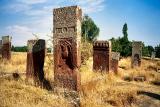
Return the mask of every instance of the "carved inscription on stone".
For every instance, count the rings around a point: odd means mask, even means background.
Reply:
[[[111,44],[109,40],[109,42],[107,41],[96,41],[95,43],[94,41],[93,48],[93,69],[94,71],[109,72],[111,66],[110,62],[111,58]]]
[[[9,36],[3,36],[2,39],[2,58],[5,59],[10,60],[11,58],[11,37]]]
[[[142,42],[140,41],[133,41],[132,44],[132,63],[131,64],[132,68],[136,67],[140,67],[141,65],[142,49]]]
[[[53,13],[54,17],[53,22],[54,26],[53,30],[54,40],[54,78],[56,86],[64,88],[71,90],[79,91],[80,87],[80,75],[78,70],[80,66],[81,60],[80,53],[81,27],[81,21],[82,13],[81,9],[77,6],[69,6],[71,7],[67,7],[54,9]]]

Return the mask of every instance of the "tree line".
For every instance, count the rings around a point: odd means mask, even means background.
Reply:
[[[82,23],[82,27],[81,25],[82,29],[82,48],[84,47],[86,49],[87,49],[86,47],[89,46],[87,47],[91,48],[91,44],[96,40],[99,35],[100,30],[99,28],[92,19],[88,15],[84,15],[83,18]],[[112,51],[116,52],[120,52],[121,56],[126,57],[131,56],[132,52],[132,43],[133,42],[129,41],[128,36],[128,27],[126,22],[123,26],[122,31],[123,36],[122,37],[114,38],[114,37],[109,40],[112,42]],[[156,53],[156,57],[160,58],[160,44],[155,47],[149,45],[147,46],[146,47],[144,43],[143,42],[142,55],[145,56],[150,57],[153,51],[154,52]],[[27,52],[27,46],[17,47],[12,46],[12,51],[17,52]],[[51,52],[51,48],[48,48],[47,51],[50,52]],[[91,50],[92,49],[86,50],[90,52],[90,53],[88,53],[89,55],[91,53]],[[87,51],[82,52],[86,55],[87,55]],[[83,51],[83,49],[81,50]]]

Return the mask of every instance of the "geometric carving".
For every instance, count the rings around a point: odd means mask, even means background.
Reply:
[[[93,70],[96,71],[105,72],[109,72],[110,70],[111,64],[110,60],[111,62],[111,42],[109,41],[95,41],[93,44]]]
[[[118,66],[120,54],[119,52],[112,52],[112,56],[111,60],[112,58],[111,62],[111,66],[112,72],[113,70],[116,74],[118,71]]]
[[[53,13],[54,17],[53,22],[54,26],[53,30],[54,46],[54,81],[56,86],[58,87],[65,88],[71,90],[79,91],[80,89],[80,78],[79,69],[81,62],[80,46],[81,40],[81,19],[82,13],[81,9],[77,6],[69,6],[71,7],[66,7],[54,9]]]
[[[5,59],[10,60],[11,58],[11,37],[9,36],[2,36],[2,58]]]
[[[133,41],[132,44],[132,53],[131,66],[132,68],[136,67],[140,67],[141,65],[142,51],[142,42],[140,41]]]

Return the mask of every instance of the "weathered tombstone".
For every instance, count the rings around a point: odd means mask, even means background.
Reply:
[[[11,37],[9,36],[2,36],[2,58],[5,59],[10,60],[11,58]]]
[[[26,76],[26,78],[28,82],[32,82],[34,84],[38,86],[42,86],[42,84],[44,80],[44,73],[43,69],[44,65],[45,51],[45,40],[40,39],[38,40],[28,40],[27,47],[28,47],[27,58]]]
[[[156,52],[152,52],[151,55],[151,59],[154,60],[155,58]]]
[[[95,41],[93,44],[93,69],[94,71],[109,72],[110,70],[111,64],[110,60],[111,62],[111,42],[109,41]]]
[[[116,74],[118,71],[118,66],[120,55],[120,53],[118,52],[112,52],[111,59],[111,66],[112,72],[113,70]]]
[[[140,67],[141,65],[142,51],[142,42],[140,41],[133,41],[132,44],[132,53],[131,66],[132,68],[136,67]]]
[[[54,23],[53,33],[54,37],[54,77],[55,85],[58,87],[64,88],[68,90],[80,91],[80,78],[79,69],[81,61],[80,47],[81,39],[81,27],[82,13],[81,9],[77,6],[69,6],[71,7],[66,7],[54,9],[53,13],[54,17],[53,23]]]
[[[0,40],[0,57],[2,54],[2,40]]]

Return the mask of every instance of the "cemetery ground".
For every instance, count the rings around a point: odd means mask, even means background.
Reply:
[[[111,72],[107,74],[97,73],[92,71],[92,56],[86,63],[86,64],[81,66],[80,70],[81,76],[81,86],[80,97],[81,107],[110,107],[114,106],[121,107],[151,107],[158,107],[160,104],[160,70],[159,72],[160,65],[160,61],[158,60],[142,59],[142,64],[140,68],[131,69],[131,64],[130,57],[121,59],[119,63],[118,74]],[[20,107],[18,106],[25,107],[70,107],[71,105],[70,101],[63,96],[65,95],[57,92],[49,91],[29,84],[25,82],[26,61],[27,53],[16,53],[12,52],[12,58],[10,62],[1,60],[0,65],[0,107]],[[47,54],[45,58],[45,62],[44,67],[45,78],[50,81],[54,82],[53,79],[54,74],[53,69],[53,54]]]

